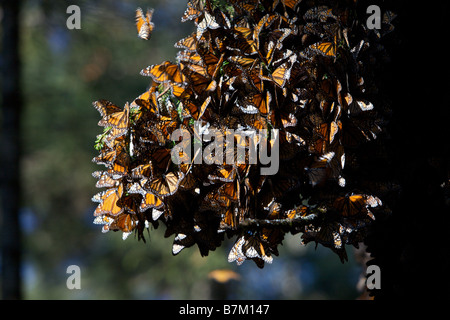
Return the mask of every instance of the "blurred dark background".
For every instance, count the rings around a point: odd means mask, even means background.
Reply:
[[[21,173],[19,224],[22,235],[20,279],[22,283],[22,299],[207,299],[212,298],[249,299],[355,299],[361,294],[356,287],[363,267],[356,260],[353,249],[348,247],[349,261],[342,265],[337,255],[319,246],[316,250],[313,244],[301,246],[300,235],[287,237],[272,265],[267,265],[261,271],[249,260],[239,267],[227,262],[227,256],[234,239],[226,240],[221,248],[202,258],[196,248],[188,248],[174,258],[171,253],[172,239],[163,238],[163,226],[151,231],[146,244],[131,236],[124,242],[120,233],[101,234],[101,227],[92,223],[95,206],[90,199],[97,191],[91,172],[102,169],[90,161],[97,153],[93,147],[96,135],[103,131],[98,125],[99,114],[92,106],[92,102],[99,99],[107,99],[121,106],[139,96],[149,84],[149,79],[139,75],[141,68],[167,60],[174,61],[177,50],[173,44],[194,30],[193,23],[181,23],[180,19],[186,7],[186,0],[146,1],[126,0],[74,1],[29,0],[21,2],[19,25],[19,50],[21,61],[20,82],[22,93],[22,106],[20,135],[16,137],[21,149],[19,166]],[[150,41],[138,39],[134,21],[136,7],[155,8],[153,19],[156,26]],[[66,286],[68,265],[78,265],[81,269],[81,290],[69,290]],[[73,3],[81,8],[81,29],[68,30],[66,8]],[[233,280],[222,286],[212,279],[211,271],[224,269],[234,271]],[[0,20],[5,20],[4,7],[0,12]],[[2,51],[6,53],[9,49],[2,42]],[[0,267],[4,268],[5,262],[0,260]]]

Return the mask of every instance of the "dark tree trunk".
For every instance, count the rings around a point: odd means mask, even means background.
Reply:
[[[1,176],[0,174],[1,210],[2,215],[1,236],[2,254],[1,258],[2,294],[3,299],[22,299],[20,271],[21,267],[21,235],[19,225],[20,177],[20,121],[22,105],[20,82],[19,30],[19,21],[20,1],[16,0],[8,1],[0,1],[3,12],[2,21],[1,56],[0,54],[2,105],[0,145],[1,149],[0,156]]]

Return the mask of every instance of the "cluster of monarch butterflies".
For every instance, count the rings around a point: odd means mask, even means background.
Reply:
[[[180,49],[175,60],[144,68],[140,73],[152,80],[148,90],[122,108],[106,100],[94,101],[94,106],[101,114],[99,125],[104,127],[103,133],[97,136],[96,149],[100,152],[93,162],[105,165],[106,169],[93,174],[98,180],[96,187],[107,189],[93,196],[93,201],[99,203],[94,213],[96,224],[101,224],[104,232],[121,230],[124,238],[134,231],[141,240],[152,225],[155,229],[162,222],[166,227],[165,237],[173,236],[173,254],[196,244],[203,256],[221,245],[225,235],[237,239],[228,256],[228,262],[242,263],[249,258],[261,268],[272,261],[286,233],[302,233],[302,243],[313,241],[333,249],[342,260],[346,259],[345,245],[358,245],[364,238],[368,227],[382,207],[381,196],[351,180],[358,174],[358,160],[354,152],[362,145],[372,141],[382,132],[385,122],[375,102],[377,94],[373,71],[375,57],[385,54],[379,40],[392,29],[392,13],[385,15],[382,30],[369,30],[364,26],[356,1],[328,1],[326,6],[317,1],[283,0],[272,1],[256,0],[218,2],[209,0],[190,0],[181,21],[194,21],[197,30],[174,45]],[[275,175],[260,175],[261,162],[251,163],[247,160],[236,163],[198,163],[194,161],[175,164],[171,152],[178,140],[172,140],[172,133],[179,128],[193,136],[190,148],[197,144],[203,148],[210,142],[197,132],[195,125],[204,131],[211,127],[226,135],[228,131],[236,129],[266,131],[279,130],[279,169]],[[152,21],[153,9],[147,12],[137,9],[136,22],[139,37],[148,40],[154,28]],[[232,151],[236,154],[238,144],[248,149],[249,143],[237,139]]]

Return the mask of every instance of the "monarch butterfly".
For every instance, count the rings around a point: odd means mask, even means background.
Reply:
[[[196,23],[197,27],[197,40],[201,39],[202,36],[204,32],[208,29],[216,29],[222,26],[216,22],[215,17],[208,13],[209,12],[204,12],[203,15],[203,19],[198,23]]]
[[[241,117],[241,119],[251,128],[252,128],[256,130],[265,130],[267,129],[269,125],[266,119],[258,114],[246,114]]]
[[[235,165],[222,165],[215,170],[214,174],[209,174],[208,177],[209,180],[214,182],[217,180],[224,182],[233,182],[235,178],[236,174],[236,170],[234,166]]]
[[[305,244],[313,240],[314,241],[323,245],[329,247],[333,249],[343,249],[342,243],[343,245],[342,239],[340,233],[336,230],[339,230],[338,224],[334,222],[328,222],[316,227],[309,229],[302,235],[303,243]]]
[[[151,208],[155,208],[157,209],[161,208],[164,204],[161,199],[160,199],[152,193],[148,192],[144,195],[139,207],[140,212],[143,212]]]
[[[138,194],[142,196],[145,195],[146,191],[142,188],[143,181],[144,182],[148,180],[147,178],[143,178],[140,182],[128,183],[126,189],[126,194],[130,195],[134,194]]]
[[[167,172],[171,162],[171,149],[165,148],[157,148],[159,149],[153,151],[151,156],[151,160],[153,167],[153,169],[158,169],[163,173]]]
[[[149,40],[154,29],[154,24],[152,21],[151,22],[154,9],[148,9],[146,14],[144,15],[143,9],[139,8],[136,11],[136,25],[138,33],[139,38],[146,40]]]
[[[264,91],[264,84],[262,80],[262,72],[263,74],[262,68],[258,68],[256,65],[254,68],[250,68],[245,70],[243,75],[245,76],[245,80],[249,83],[250,83],[253,89],[260,93]]]
[[[109,231],[109,227],[114,221],[115,220],[107,215],[102,215],[95,217],[95,218],[93,222],[95,224],[101,224],[103,225],[102,229],[102,233],[105,233]]]
[[[374,108],[373,104],[369,101],[360,99],[354,99],[349,105],[348,113],[351,114],[355,115],[365,111],[369,111],[374,109]]]
[[[236,32],[234,34],[236,38],[252,39],[253,37],[254,32],[252,28],[244,27],[234,27],[234,29],[232,29]]]
[[[295,10],[296,6],[302,1],[300,0],[280,0],[282,4],[286,7],[288,7],[293,10]]]
[[[339,129],[338,125],[336,122],[332,121],[328,123],[322,123],[320,126],[316,127],[316,133],[318,134],[318,138],[314,143],[314,150],[320,153],[325,152],[327,152],[329,147],[333,142],[336,135]]]
[[[204,67],[203,64],[202,58],[200,54],[196,52],[189,52],[186,50],[177,53],[177,62],[185,62],[187,63],[187,67],[192,70],[197,72],[201,72],[206,75],[206,71],[199,71]]]
[[[179,116],[177,110],[173,109],[170,110],[171,116],[159,116],[156,123],[153,123],[150,129],[152,134],[155,135],[160,145],[165,145],[169,141],[174,130],[176,130],[179,123]]]
[[[111,102],[107,100],[102,99],[97,101],[93,102],[93,107],[100,112],[102,118],[110,115],[116,113],[124,111],[122,109]]]
[[[329,57],[335,57],[336,55],[336,42],[319,42],[314,44],[313,44],[308,47],[309,48],[316,52],[318,52],[323,55]]]
[[[195,239],[191,236],[193,235],[187,235],[183,233],[178,233],[174,239],[172,247],[172,255],[176,255],[181,252],[184,248],[189,247],[195,244]]]
[[[236,261],[237,265],[241,265],[246,259],[246,257],[244,254],[242,249],[245,242],[245,240],[244,236],[241,236],[235,243],[229,253],[228,258],[228,262],[232,262]]]
[[[281,49],[283,40],[291,33],[291,30],[287,28],[282,29],[276,30],[270,33],[268,38],[266,39],[264,48],[266,52],[265,56],[261,54],[261,55],[267,65],[275,64],[281,61],[286,59],[288,56],[292,54],[292,50],[287,49],[279,59],[273,62],[273,59],[275,56],[276,49],[279,50]]]
[[[278,15],[276,14],[267,14],[261,18],[257,24],[258,25],[254,28],[253,37],[257,42],[259,48],[259,35],[261,32],[263,28],[268,28],[278,17]]]
[[[235,181],[231,182],[224,183],[217,191],[219,195],[220,196],[225,197],[232,201],[233,202],[237,202],[237,204],[240,200],[240,184],[238,180],[236,179]]]
[[[124,109],[117,112],[111,113],[106,115],[99,121],[98,125],[101,126],[108,127],[110,126],[119,130],[127,131],[128,127],[129,113],[130,108],[128,103],[126,103]]]
[[[185,100],[190,98],[192,93],[189,89],[185,88],[185,87],[174,84],[171,86],[172,94],[176,97],[181,101]]]
[[[133,101],[134,104],[138,106],[141,110],[140,114],[142,115],[144,113],[141,111],[147,112],[151,114],[156,114],[157,112],[157,107],[156,98],[154,102],[153,100],[153,97],[148,100],[146,100],[138,98]],[[136,118],[135,121],[139,119],[139,117]]]
[[[245,13],[245,15],[246,15],[256,10],[259,5],[259,1],[233,1],[235,2],[233,5],[234,9],[237,11],[238,15],[241,15]]]
[[[124,232],[125,233],[131,233],[135,228],[137,224],[136,215],[126,213],[122,213],[117,217],[114,220],[109,226],[109,229],[114,231],[118,231],[119,230]],[[124,238],[126,238],[126,234]]]
[[[202,55],[202,59],[206,68],[207,73],[210,77],[215,78],[221,67],[224,59],[225,54],[220,54],[222,55],[218,58],[216,55],[209,53]]]
[[[108,167],[110,167],[116,160],[117,158],[118,162],[123,162],[123,164],[127,164],[126,153],[126,147],[124,141],[122,140],[118,141],[116,140],[115,139],[114,144],[111,148],[106,147],[101,151],[99,155],[93,158],[93,162],[99,164],[103,164]]]
[[[168,172],[170,173],[164,174],[159,178],[146,182],[146,188],[149,189],[157,195],[157,196],[164,197],[172,195],[177,191],[180,183],[184,176],[181,172]]]
[[[230,27],[231,29],[231,24],[229,19],[227,15],[221,10],[214,10],[214,15],[217,22],[222,26],[229,29]]]
[[[349,147],[353,148],[359,146],[363,142],[370,141],[370,137],[353,121],[352,121],[346,117],[340,117],[342,119],[337,121],[338,126],[341,133],[339,136],[339,140],[344,147]]]
[[[96,186],[98,188],[102,188],[107,187],[105,188],[116,187],[119,183],[120,182],[116,180],[111,177],[107,172],[103,171],[97,171],[93,173],[93,176],[98,179]]]
[[[306,206],[303,205],[296,208],[288,210],[286,213],[286,217],[289,219],[293,219],[299,216],[302,217],[303,217],[307,216],[309,211],[307,206]]]
[[[174,64],[169,61],[166,61],[161,64],[149,66],[141,71],[141,75],[147,76],[151,76],[154,81],[158,83],[164,83],[168,82],[181,84],[185,84],[185,77],[181,71],[184,67],[183,64]]]
[[[252,259],[257,265],[260,269],[264,266],[264,262],[271,264],[273,260],[273,258],[270,254],[269,250],[267,250],[257,235],[252,235],[248,237],[243,245],[242,250],[247,258]]]
[[[367,212],[366,208],[366,204],[364,196],[360,194],[353,194],[349,196],[339,197],[334,201],[333,207],[337,209],[340,213],[342,215],[346,217],[358,215],[362,212],[366,213]]]
[[[270,104],[272,99],[271,95],[269,91],[265,92],[267,93],[254,93],[249,96],[244,102],[244,107],[240,107],[242,108],[240,109],[246,113],[256,113],[258,112],[263,115],[267,115],[269,112],[270,108]],[[251,112],[247,111],[250,109],[251,110],[255,109],[256,112]]]
[[[198,64],[196,63],[190,63],[187,65],[187,69],[188,68],[186,72],[189,74],[191,71],[195,73],[197,73],[204,77],[208,77],[209,79],[209,74],[208,76],[207,71],[202,62],[201,59],[200,55],[198,55]]]
[[[116,148],[117,153],[113,163],[109,166],[108,174],[111,174],[114,179],[118,179],[114,177],[122,177],[127,174],[128,174],[130,162],[131,162],[131,158],[127,151],[126,146],[123,144],[119,145],[116,145],[115,150]]]
[[[274,200],[276,199],[274,197],[267,207],[264,207],[264,211],[265,210],[269,211],[266,217],[266,219],[271,219],[269,220],[275,219],[279,219],[281,215],[282,209],[281,211],[282,205]]]
[[[252,58],[240,56],[232,56],[228,58],[228,61],[232,62],[236,64],[242,68],[242,69],[246,69],[251,65],[255,63],[255,58]]]
[[[333,15],[332,10],[326,6],[317,6],[319,7],[314,7],[306,11],[303,17],[306,20],[317,20],[322,22],[326,22],[328,18],[335,19],[336,21],[337,17]]]
[[[284,63],[274,70],[272,74],[271,75],[272,81],[277,85],[282,88],[284,88],[286,82],[290,77],[291,69],[293,64],[296,60],[297,58],[297,54],[293,54],[289,57],[289,61],[288,61]]]
[[[158,208],[153,208],[152,211],[152,219],[153,221],[157,221],[161,216],[161,215],[165,212],[157,209]]]
[[[256,42],[254,40],[238,37],[235,42],[233,42],[232,46],[227,46],[227,49],[234,51],[236,51],[245,55],[252,55],[257,54],[259,50],[258,50]]]
[[[97,136],[96,149],[101,147],[105,142],[110,148],[115,143],[116,139],[126,134],[128,130],[129,107],[127,102],[125,106],[124,110],[119,109],[120,111],[107,114],[99,121],[98,125],[105,127],[103,134]]]
[[[188,76],[191,81],[190,82],[190,87],[196,94],[200,95],[205,91],[210,92],[215,90],[217,86],[217,82],[206,77],[196,72],[190,72]]]
[[[271,75],[271,79],[275,84],[281,88],[285,86],[286,81],[290,78],[290,74],[291,68],[290,70],[289,66],[285,63],[280,66],[274,70],[274,71]]]
[[[107,214],[111,216],[116,216],[123,212],[124,208],[118,206],[117,201],[122,197],[123,191],[123,185],[121,184],[116,188],[108,189],[100,194],[100,203],[94,212],[94,216],[97,216]]]
[[[180,187],[185,190],[194,190],[198,194],[200,193],[200,189],[196,186],[198,186],[198,180],[195,174],[191,172],[187,172],[189,173],[185,173],[185,177],[182,180],[180,184]]]
[[[295,188],[298,184],[297,178],[291,177],[287,177],[271,176],[266,179],[266,182],[262,188],[261,192],[269,193],[272,197],[279,198],[283,197],[289,191]]]
[[[382,201],[377,197],[372,195],[368,195],[370,196],[366,196],[366,204],[371,207],[375,207],[380,206],[382,205]]]
[[[222,205],[223,209],[219,210],[221,218],[221,220],[219,224],[219,227],[218,232],[222,232],[229,228],[233,229],[237,226],[238,222],[238,217],[235,213],[235,207],[232,205],[230,200],[226,199],[224,203]]]
[[[294,127],[297,125],[298,121],[294,114],[293,113],[281,112],[280,116],[281,120],[281,122],[284,128],[293,127]]]
[[[196,120],[200,119],[203,115],[205,111],[211,100],[211,96],[208,96],[204,101],[200,107],[198,107],[198,105],[190,101],[187,101],[184,105],[189,111],[190,115]]]
[[[193,1],[188,2],[187,7],[181,19],[182,22],[184,22],[188,20],[193,20],[199,17],[200,17],[203,12],[202,10],[201,1],[197,0],[193,2]]]
[[[139,165],[131,170],[131,177],[137,179],[150,178],[153,176],[153,172],[151,163],[146,163],[148,164],[143,164]]]
[[[305,170],[309,178],[310,184],[314,187],[323,184],[330,176],[330,163],[335,156],[335,152],[328,152],[320,157],[312,163],[311,167],[305,167],[304,171]]]
[[[196,38],[192,35],[182,39],[177,42],[176,41],[175,47],[177,48],[184,49],[189,52],[196,52],[197,50],[197,42]]]

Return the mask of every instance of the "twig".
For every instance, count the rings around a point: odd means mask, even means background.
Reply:
[[[271,228],[280,228],[287,227],[287,229],[294,229],[298,227],[302,227],[313,222],[318,216],[315,214],[311,214],[304,217],[297,217],[293,219],[271,219],[273,220],[265,219],[245,219],[244,221],[240,222],[236,229],[250,229]],[[232,227],[228,227],[227,229],[232,229]]]

